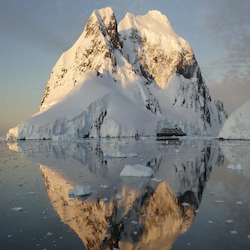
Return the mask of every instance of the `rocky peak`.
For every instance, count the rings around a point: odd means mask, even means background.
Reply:
[[[81,79],[83,74],[90,72],[95,72],[98,74],[104,70],[109,70],[112,74],[116,69],[116,59],[114,54],[114,50],[117,49],[121,51],[122,44],[119,38],[119,35],[117,31],[117,22],[114,13],[110,7],[98,10],[94,10],[87,23],[82,34],[73,46],[61,56],[53,69],[45,89],[44,95],[40,107],[40,111],[45,110],[52,105],[49,97],[53,95],[53,100],[57,94],[59,98],[61,92],[67,93],[78,84]]]
[[[159,11],[150,11],[145,15],[136,17],[129,12],[119,24],[118,29],[122,37],[124,45],[124,49],[123,50],[124,54],[134,67],[136,72],[145,76],[145,77],[150,83],[154,78],[156,83],[160,88],[165,89],[173,73],[177,73],[182,75],[187,78],[189,78],[193,76],[195,70],[196,62],[191,46],[183,39],[176,34],[172,28],[166,16],[161,14]]]

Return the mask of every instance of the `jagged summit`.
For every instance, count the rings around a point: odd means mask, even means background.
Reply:
[[[117,32],[117,24],[115,16],[111,8],[104,8],[106,9],[94,10],[89,19],[82,34],[71,48],[67,51],[63,53],[54,67],[46,86],[44,96],[41,103],[40,111],[44,111],[48,108],[56,103],[59,99],[70,91],[79,83],[81,78],[85,73],[94,71],[97,72],[101,72],[107,69],[113,72],[115,71],[116,61],[113,51],[115,49],[121,49],[121,45],[119,40],[119,36]]]
[[[159,11],[150,11],[145,15],[136,17],[130,13],[126,15],[124,19],[119,23],[118,30],[124,42],[124,48],[123,50],[125,55],[132,64],[137,68],[141,68],[141,64],[147,71],[147,73],[155,79],[157,84],[163,89],[166,87],[172,74],[181,68],[182,64],[189,66],[193,66],[196,62],[193,51],[189,43],[182,38],[178,36],[172,28],[166,16],[162,15]],[[130,53],[132,57],[131,59]]]
[[[128,12],[118,26],[114,13],[110,7],[93,11],[81,35],[72,47],[62,54],[52,71],[46,87],[39,111],[36,115],[23,122],[8,134],[8,138],[29,139],[63,139],[85,137],[111,137],[145,135],[154,135],[164,126],[172,127],[177,124],[186,134],[217,134],[225,120],[226,116],[223,106],[212,100],[207,87],[203,79],[193,51],[189,43],[175,33],[167,18],[158,11],[150,11],[145,15],[136,17]]]

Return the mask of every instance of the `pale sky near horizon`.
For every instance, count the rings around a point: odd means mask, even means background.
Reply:
[[[33,0],[1,0],[0,17],[0,130],[0,136],[6,134],[8,129],[17,125],[37,112],[44,93],[45,87],[53,67],[62,53],[70,48],[81,34],[93,10],[109,6],[114,10],[118,23],[128,11],[136,15],[144,15],[150,10],[155,9],[160,11],[167,16],[175,32],[188,41],[193,49],[197,60],[201,68],[202,74],[209,88],[213,99],[223,100],[226,110],[229,114],[232,112],[250,97],[250,0],[153,0],[109,0],[105,1],[97,0],[90,1],[82,0],[45,0],[41,1]]]

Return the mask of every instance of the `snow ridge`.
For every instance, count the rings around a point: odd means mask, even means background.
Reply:
[[[145,15],[135,17],[132,13],[127,13],[124,19],[118,25],[113,11],[110,7],[93,11],[80,37],[70,49],[62,54],[52,71],[46,86],[39,112],[10,131],[7,136],[8,139],[44,139],[63,140],[86,137],[112,137],[146,135],[154,135],[164,126],[172,127],[177,124],[184,131],[188,134],[217,134],[226,118],[226,114],[221,103],[213,102],[206,85],[203,79],[192,49],[188,43],[174,32],[167,18],[158,11],[151,11]]]

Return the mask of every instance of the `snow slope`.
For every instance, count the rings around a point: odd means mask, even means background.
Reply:
[[[228,119],[222,128],[219,133],[218,138],[229,139],[237,139],[250,140],[250,99],[247,101],[230,115]]]
[[[154,135],[164,126],[172,127],[176,124],[189,134],[217,134],[226,118],[222,102],[213,102],[204,82],[193,52],[187,41],[177,35],[172,28],[166,16],[157,11],[150,11],[147,15],[135,17],[129,12],[120,23],[118,28],[115,16],[111,8],[106,8],[98,10],[94,10],[88,21],[82,34],[73,46],[61,56],[51,72],[40,107],[39,112],[9,131],[7,139],[42,139],[65,140],[82,137],[111,137],[145,135]]]

